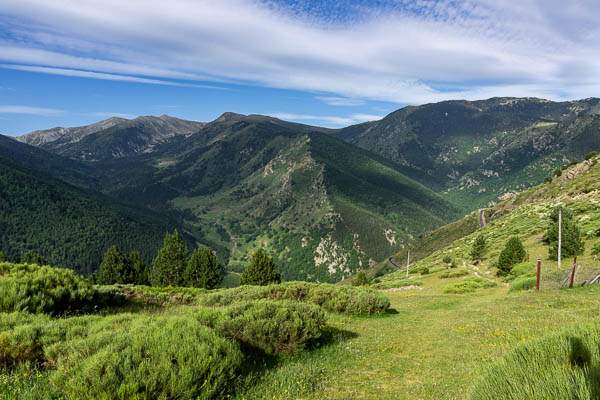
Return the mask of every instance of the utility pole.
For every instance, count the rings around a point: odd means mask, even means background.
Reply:
[[[410,257],[410,250],[408,250],[407,269],[406,267],[406,278],[410,277],[409,276]]]
[[[540,283],[541,264],[542,259],[541,254],[539,257],[538,255],[537,266],[536,285],[536,291],[539,291]]]
[[[562,206],[559,210],[559,217],[558,224],[559,222],[558,231],[558,269],[562,268],[561,267],[561,259],[562,239]]]

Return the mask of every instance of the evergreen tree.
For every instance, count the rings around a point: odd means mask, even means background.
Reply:
[[[369,284],[370,283],[369,279],[364,271],[361,270],[352,282],[352,286],[364,286]]]
[[[1,250],[0,252],[0,262],[6,262],[7,260],[6,256]]]
[[[512,266],[516,264],[520,263],[524,261],[526,257],[526,252],[520,240],[517,236],[514,236],[509,239],[504,248],[500,254],[497,264],[498,270],[498,275],[507,275],[510,271]]]
[[[206,247],[200,247],[193,252],[189,258],[184,275],[185,282],[185,286],[210,289],[217,288],[221,283],[223,279],[223,274],[215,253],[210,249]]]
[[[247,268],[243,272],[240,283],[242,285],[267,285],[273,283],[280,283],[280,274],[275,269],[273,258],[269,256],[265,250],[258,248],[252,256]]]
[[[41,266],[44,265],[48,265],[48,263],[44,258],[44,257],[37,253],[31,250],[28,250],[23,256],[21,260],[22,263],[27,264],[36,264]]]
[[[137,251],[132,251],[129,256],[128,260],[133,276],[131,283],[138,285],[149,285],[149,274],[148,267],[141,257],[140,253]]]
[[[122,284],[133,282],[133,272],[129,263],[126,257],[117,246],[111,246],[105,253],[96,278],[96,282],[99,284],[108,285],[117,283]]]
[[[486,248],[486,239],[483,235],[479,235],[475,240],[472,249],[470,253],[471,258],[473,261],[477,261],[480,263],[484,254],[485,254]]]
[[[542,240],[550,246],[549,251],[549,257],[553,260],[558,260],[558,238],[559,224],[558,222],[559,210],[562,210],[562,233],[561,258],[565,258],[583,254],[584,250],[584,244],[579,230],[573,218],[573,214],[567,209],[560,206],[554,208],[550,216],[551,222]]]
[[[163,245],[153,263],[151,274],[151,282],[153,286],[182,286],[184,283],[184,273],[187,265],[188,253],[186,245],[176,229],[172,234],[166,233]]]

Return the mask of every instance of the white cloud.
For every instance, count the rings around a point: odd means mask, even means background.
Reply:
[[[351,23],[331,23],[250,0],[199,1],[193,0],[116,0],[67,2],[42,0],[2,0],[0,4],[0,14],[7,16],[2,28],[13,34],[0,38],[0,62],[49,68],[41,71],[107,79],[125,76],[159,84],[170,79],[194,81],[231,82],[329,93],[324,101],[338,106],[356,99],[372,99],[406,103],[420,103],[453,98],[475,99],[501,95],[525,95],[560,99],[596,96],[600,85],[600,23],[600,4],[594,0],[581,0],[567,4],[557,0],[534,0],[418,1],[398,0],[395,7],[366,13]]]
[[[357,106],[362,105],[366,102],[361,99],[342,97],[320,96],[315,97],[329,105],[338,106]]]
[[[40,115],[38,116],[60,116],[66,113],[64,112],[66,111],[55,109],[16,105],[0,105],[0,113],[13,114]]]
[[[284,120],[287,120],[295,122],[312,123],[317,123],[321,125],[334,128],[343,127],[368,121],[378,120],[384,117],[380,115],[361,114],[359,113],[346,116],[324,116],[303,114],[285,113],[269,113],[270,116]]]
[[[131,114],[127,113],[113,112],[88,112],[86,113],[82,113],[82,115],[90,116],[94,117],[103,118],[108,118],[117,117],[127,119],[133,119],[137,117],[136,115]]]

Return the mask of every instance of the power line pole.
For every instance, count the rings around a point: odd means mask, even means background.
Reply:
[[[407,279],[409,277],[409,273],[410,259],[410,250],[408,250],[408,257],[407,262],[406,275]]]
[[[558,269],[562,268],[561,267],[561,259],[562,239],[562,208],[560,208],[559,211],[559,217],[558,224],[559,222],[558,233]]]

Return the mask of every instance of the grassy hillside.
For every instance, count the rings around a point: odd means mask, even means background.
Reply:
[[[106,250],[112,245],[117,245],[125,251],[139,250],[146,262],[150,262],[162,244],[165,232],[173,228],[172,224],[160,217],[116,204],[105,197],[82,190],[36,171],[24,168],[0,156],[0,244],[0,249],[12,260],[19,260],[26,251],[33,250],[41,254],[54,265],[74,269],[81,273],[90,273],[98,267]]]

